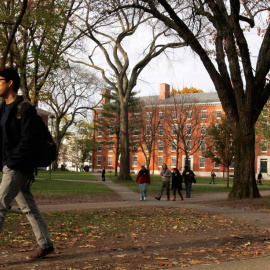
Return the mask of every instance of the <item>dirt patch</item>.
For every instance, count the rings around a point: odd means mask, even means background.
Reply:
[[[208,205],[219,207],[230,207],[236,209],[242,209],[250,211],[270,213],[270,199],[268,198],[255,198],[257,199],[252,199],[232,200],[224,200],[208,201],[192,202],[193,204]]]
[[[69,204],[76,203],[93,203],[108,202],[112,202],[123,201],[123,198],[115,193],[110,193],[112,194],[101,194],[81,195],[76,195],[72,194],[66,195],[60,195],[40,196],[35,196],[35,199],[38,205],[59,205],[69,203]],[[16,201],[14,201],[14,206],[17,206]]]
[[[73,211],[49,213],[44,215],[55,243],[56,253],[43,260],[35,261],[29,261],[25,258],[34,251],[35,243],[30,228],[22,214],[14,213],[7,217],[7,226],[1,236],[2,241],[7,241],[0,245],[1,265],[8,269],[73,269],[159,269],[178,267],[184,267],[197,264],[212,263],[220,263],[231,260],[238,260],[270,255],[270,243],[269,232],[242,222],[226,217],[189,210],[170,208],[158,208],[145,206],[120,209],[87,211]]]

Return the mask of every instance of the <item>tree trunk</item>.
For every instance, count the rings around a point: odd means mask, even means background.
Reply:
[[[121,152],[120,167],[120,171],[119,175],[118,180],[132,180],[130,173],[130,157],[129,140],[128,119],[128,105],[124,103],[126,102],[121,102],[120,105],[120,138]]]
[[[232,189],[228,196],[231,199],[254,198],[258,198],[261,197],[256,184],[255,175],[255,130],[254,126],[248,126],[248,124],[241,125],[236,127],[236,131],[234,131],[235,160],[234,178],[233,185]]]
[[[229,166],[227,166],[227,188],[229,188]]]
[[[117,138],[116,143],[116,150],[115,165],[115,171],[114,173],[116,177],[118,174],[118,170],[117,172],[118,168],[119,153],[120,147],[120,143],[119,132],[117,132],[116,135],[116,140]]]

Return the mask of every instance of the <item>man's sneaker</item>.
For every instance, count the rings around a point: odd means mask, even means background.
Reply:
[[[142,199],[144,198],[140,198],[140,201],[144,200]]]
[[[146,197],[144,197],[143,200],[146,201]]]
[[[159,197],[155,197],[155,199],[160,200],[160,198]]]
[[[30,256],[30,259],[37,259],[42,258],[53,252],[54,252],[54,248],[53,246],[48,248],[43,249],[39,248],[39,250],[37,252]]]

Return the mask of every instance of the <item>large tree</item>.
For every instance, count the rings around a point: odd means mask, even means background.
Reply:
[[[89,57],[89,62],[81,61],[76,61],[87,65],[101,72],[102,77],[107,84],[117,93],[120,104],[120,137],[121,151],[119,180],[131,180],[130,169],[130,150],[129,139],[128,116],[128,105],[130,96],[132,91],[136,85],[139,76],[142,71],[153,58],[158,56],[166,49],[170,47],[179,47],[186,44],[179,41],[177,36],[172,42],[164,44],[162,38],[166,35],[172,34],[168,27],[161,27],[157,21],[150,15],[140,10],[124,10],[113,12],[112,11],[117,5],[118,1],[113,0],[105,1],[103,0],[92,2],[85,0],[86,6],[86,12],[80,16],[81,24],[86,26],[77,28],[88,37],[94,44],[94,48]],[[142,48],[136,52],[138,57],[135,61],[130,61],[130,55],[135,55],[130,46],[137,43],[130,38],[140,29],[147,31],[149,28],[149,44]],[[101,65],[100,54],[105,58],[105,64]],[[99,57],[94,57],[98,54]]]
[[[259,1],[241,0],[188,0],[184,1],[162,0],[136,0],[127,2],[123,0],[121,8],[136,8],[153,15],[176,33],[198,55],[214,84],[224,110],[232,128],[235,147],[235,166],[234,183],[228,198],[245,198],[260,197],[255,180],[255,124],[270,94],[270,85],[267,78],[270,68],[270,26],[268,13],[270,9],[270,2],[266,0]],[[245,35],[245,30],[256,27],[258,25],[259,34],[262,35],[261,44],[256,44],[259,48],[258,52],[251,51],[250,39]],[[202,29],[211,40],[211,44],[196,37],[194,33],[198,28]]]
[[[78,47],[78,41],[82,34],[75,31],[71,23],[74,19],[74,13],[77,12],[81,4],[82,0],[54,0],[20,1],[17,0],[13,1],[1,1],[0,8],[0,49],[1,57],[0,68],[7,66],[17,68],[21,76],[21,89],[25,99],[30,99],[35,105],[39,98],[39,94],[50,73],[57,70],[57,68],[66,66],[66,62],[64,56],[66,52],[76,51],[74,44]]]

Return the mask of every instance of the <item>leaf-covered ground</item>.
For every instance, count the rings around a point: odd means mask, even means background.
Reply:
[[[55,212],[44,214],[55,244],[56,253],[43,260],[28,261],[27,257],[35,250],[36,246],[31,229],[23,214],[17,213],[9,213],[5,225],[5,229],[1,235],[0,250],[1,258],[0,265],[6,269],[73,269],[161,269],[179,266],[183,267],[191,265],[209,263],[220,263],[230,260],[238,260],[266,255],[270,253],[270,243],[269,232],[242,222],[236,221],[230,218],[211,214],[206,214],[188,210],[172,208],[159,208],[144,206],[109,210]]]

